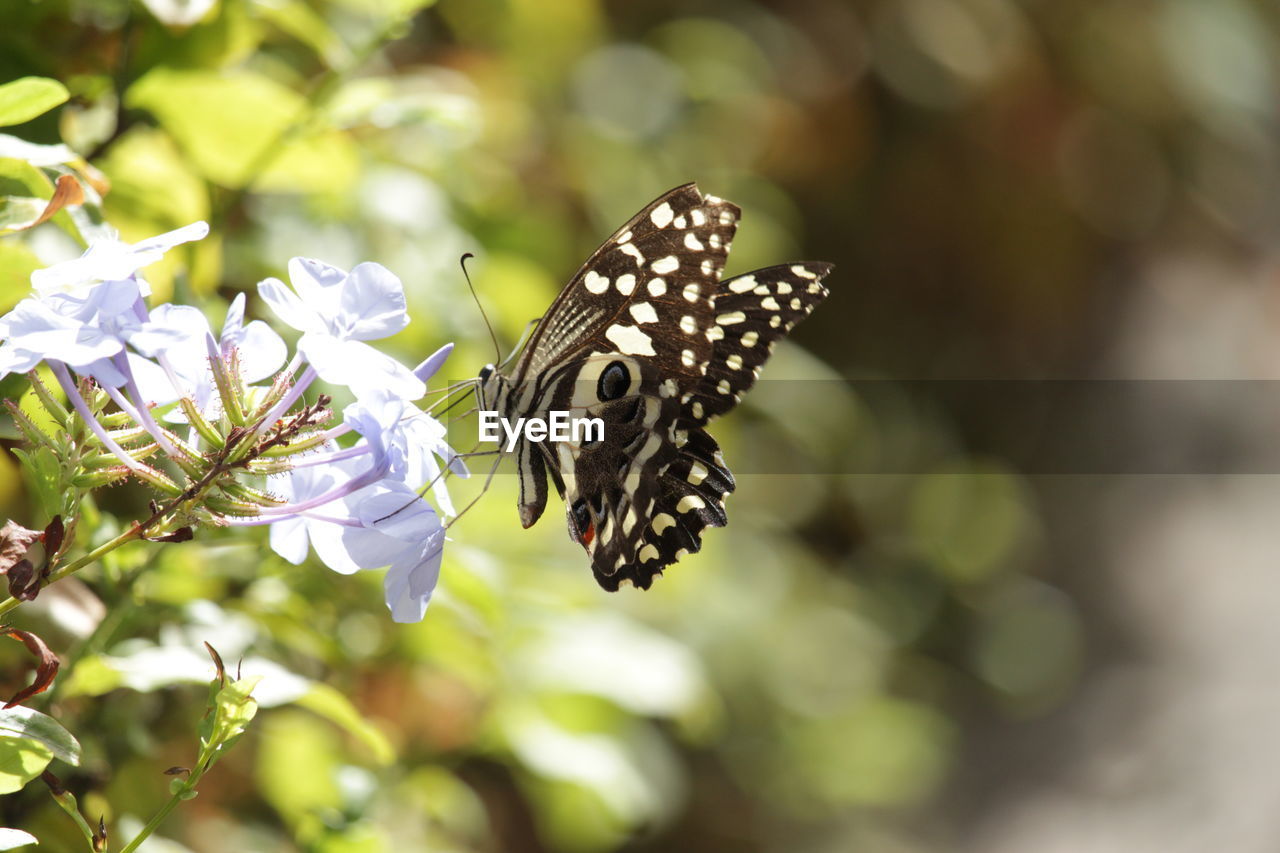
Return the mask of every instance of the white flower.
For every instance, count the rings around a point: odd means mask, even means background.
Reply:
[[[149,284],[135,275],[138,270],[159,260],[167,250],[183,243],[201,239],[210,232],[207,223],[200,221],[132,245],[116,240],[105,240],[93,242],[81,257],[33,272],[31,276],[32,285],[41,297],[59,293],[76,294],[97,283],[137,278],[142,297],[150,294]]]
[[[192,399],[198,410],[205,412],[216,391],[209,365],[207,338],[211,337],[210,326],[203,313],[194,307],[165,304],[153,310],[150,317],[152,323],[174,331],[179,337],[164,348],[166,371],[143,358],[133,357],[130,361],[145,401],[163,406],[183,396]],[[242,380],[248,385],[265,379],[280,369],[287,356],[287,348],[283,340],[267,324],[256,320],[244,325],[244,294],[237,294],[229,308],[216,349],[224,360],[236,351]],[[179,423],[187,421],[181,410],[173,410],[165,420]],[[160,354],[131,341],[135,348],[150,356]]]
[[[394,359],[362,342],[392,335],[408,324],[403,286],[396,276],[377,263],[361,263],[349,273],[315,260],[295,258],[288,264],[293,291],[278,279],[270,278],[259,283],[259,293],[283,322],[304,333],[297,348],[322,379],[351,388],[358,398],[380,388],[404,399],[419,399],[425,392],[425,385],[414,373]]]

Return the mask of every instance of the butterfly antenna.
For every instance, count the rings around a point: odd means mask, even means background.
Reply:
[[[466,261],[475,257],[472,253],[468,252],[463,254],[460,259],[460,263],[465,279],[487,327],[494,345],[496,354],[495,363],[496,364],[502,361],[502,353],[492,326],[490,323],[467,271],[466,265]]]

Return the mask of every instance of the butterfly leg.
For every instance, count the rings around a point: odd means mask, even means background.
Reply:
[[[455,523],[470,509],[478,503],[488,490],[502,460],[502,454],[499,450],[476,452],[474,456],[483,456],[492,455],[496,457],[480,491],[461,511],[445,525],[446,530]]]

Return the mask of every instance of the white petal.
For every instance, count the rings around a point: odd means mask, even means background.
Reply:
[[[345,271],[314,259],[295,257],[288,264],[290,280],[298,294],[316,313],[330,323],[336,322],[338,316],[342,309],[341,298],[347,276]]]
[[[305,521],[300,518],[292,518],[270,524],[269,546],[280,556],[294,565],[300,565],[306,558],[309,546],[309,540]]]
[[[328,329],[319,314],[281,281],[273,277],[260,281],[258,287],[260,296],[283,322],[299,331],[308,332],[323,332]]]
[[[358,340],[372,340],[387,337],[404,328],[409,323],[401,280],[379,263],[361,263],[353,269],[342,291],[343,327],[348,330],[348,337]]]
[[[244,380],[250,383],[257,382],[270,376],[279,370],[287,357],[287,346],[281,337],[264,322],[256,320],[251,322],[244,328],[241,341],[238,345],[241,370]]]
[[[407,400],[415,400],[425,395],[425,385],[407,368],[389,356],[360,341],[340,340],[331,336],[307,333],[299,342],[298,349],[325,381],[348,386],[359,399],[383,391]]]

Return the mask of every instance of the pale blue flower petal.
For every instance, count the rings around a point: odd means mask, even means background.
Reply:
[[[298,349],[310,363],[318,375],[327,382],[348,386],[357,397],[364,397],[381,390],[405,399],[416,400],[425,394],[425,385],[406,367],[388,355],[360,341],[344,340],[328,335],[307,333],[299,342]]]
[[[430,355],[413,370],[414,375],[425,383],[429,381],[439,370],[452,352],[455,345],[451,342],[446,344]]]
[[[374,340],[390,336],[404,328],[409,321],[406,311],[406,301],[400,279],[379,263],[361,263],[352,270],[342,289],[341,298],[342,323],[347,337],[358,340]]]
[[[327,328],[321,316],[310,306],[302,301],[291,289],[278,279],[268,278],[258,283],[259,294],[276,315],[285,323],[295,329],[305,332],[327,333]]]

